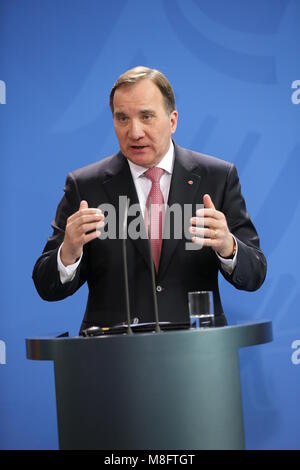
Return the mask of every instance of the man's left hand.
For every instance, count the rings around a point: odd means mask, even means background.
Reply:
[[[232,256],[234,249],[235,241],[228,227],[226,219],[224,214],[216,209],[209,195],[205,194],[203,198],[204,208],[196,210],[196,217],[192,217],[190,221],[191,223],[190,232],[193,236],[192,241],[197,244],[210,247],[222,257],[226,258]]]

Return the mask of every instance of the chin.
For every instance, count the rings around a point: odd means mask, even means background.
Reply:
[[[128,156],[127,158],[133,163],[137,165],[146,167],[150,167],[155,165],[155,159],[152,158],[146,155],[134,155],[128,154]]]

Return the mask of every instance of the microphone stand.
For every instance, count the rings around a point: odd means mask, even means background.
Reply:
[[[148,224],[149,246],[150,259],[151,275],[152,282],[153,300],[154,305],[155,323],[155,331],[156,333],[161,332],[161,329],[159,324],[158,309],[157,296],[156,291],[156,287],[154,266],[153,255],[151,239],[151,214],[152,200],[150,196],[149,200],[148,215]]]
[[[123,240],[122,245],[123,265],[125,285],[126,310],[127,322],[127,334],[131,335],[133,334],[131,326],[130,306],[129,295],[128,271],[127,256],[127,249],[126,245],[127,239],[127,227],[128,209],[130,201],[130,200],[131,199],[127,198],[125,210],[124,214],[123,227]]]

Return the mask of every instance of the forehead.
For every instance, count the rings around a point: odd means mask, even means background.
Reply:
[[[156,108],[164,105],[163,99],[163,95],[159,89],[151,80],[147,79],[143,79],[138,82],[134,84],[126,84],[122,85],[115,91],[114,98],[114,109],[121,110],[129,109],[133,108],[138,109],[143,109]]]

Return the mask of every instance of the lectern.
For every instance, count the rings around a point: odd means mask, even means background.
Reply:
[[[272,326],[270,321],[224,327],[182,330],[156,333],[138,333],[131,335],[118,335],[89,338],[39,338],[26,340],[27,358],[35,360],[50,360],[54,362],[59,443],[61,449],[151,450],[214,449],[244,449],[245,445],[240,380],[238,349],[272,341]]]

